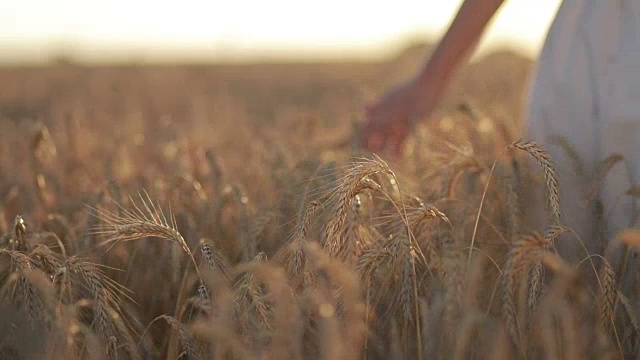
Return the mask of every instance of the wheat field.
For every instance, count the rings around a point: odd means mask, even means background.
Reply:
[[[412,72],[429,49],[417,46],[386,62],[340,64],[171,65],[86,66],[64,62],[44,67],[0,67],[0,232],[0,359],[623,359],[640,357],[637,268],[614,265],[605,254],[585,255],[577,265],[555,252],[555,239],[571,231],[559,221],[559,191],[553,161],[543,147],[519,137],[523,99],[533,62],[505,50],[468,65],[459,73],[438,110],[435,121],[418,129],[402,159],[360,151],[356,144],[363,103]],[[538,229],[528,228],[526,198],[533,190],[549,202],[550,227]],[[618,240],[631,264],[640,234],[629,229]]]

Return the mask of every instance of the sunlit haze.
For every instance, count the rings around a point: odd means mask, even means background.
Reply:
[[[257,1],[237,0],[217,1],[184,0],[178,1],[148,0],[109,0],[5,0],[0,5],[0,62],[44,61],[63,54],[84,61],[134,61],[211,60],[223,61],[236,60],[251,61],[269,59],[290,58],[302,60],[345,60],[357,58],[380,58],[396,52],[409,41],[436,41],[449,23],[462,1],[427,1],[399,0],[389,1],[341,0],[304,1],[284,0]],[[481,50],[507,45],[535,56],[559,4],[559,0],[545,0],[535,1],[513,0],[505,4],[493,22],[481,45]]]

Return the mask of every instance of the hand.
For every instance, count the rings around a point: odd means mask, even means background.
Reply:
[[[381,152],[390,148],[393,155],[398,156],[402,154],[405,142],[412,131],[417,121],[429,113],[434,108],[435,96],[431,95],[430,87],[421,86],[416,78],[399,86],[386,93],[381,99],[374,103],[365,107],[366,117],[362,130],[360,140],[360,147],[373,152]]]

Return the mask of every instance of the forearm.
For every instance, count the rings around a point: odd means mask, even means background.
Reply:
[[[462,62],[468,58],[475,48],[480,39],[485,28],[493,16],[505,0],[465,0],[447,31],[430,57],[421,70],[418,76],[418,82],[436,82],[444,86]]]

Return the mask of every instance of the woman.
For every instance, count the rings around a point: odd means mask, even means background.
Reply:
[[[556,165],[559,178],[561,198],[562,222],[573,229],[587,245],[590,252],[602,253],[608,242],[619,231],[634,224],[635,204],[631,197],[624,195],[640,174],[640,29],[640,0],[565,0],[560,7],[540,55],[530,93],[525,121],[524,138],[538,142],[549,152]],[[374,152],[389,148],[397,154],[401,152],[406,139],[416,121],[427,119],[436,106],[454,72],[471,53],[487,24],[502,4],[504,0],[466,0],[439,44],[424,66],[412,79],[390,91],[375,103],[367,107],[361,142],[363,147]],[[618,163],[609,171],[601,189],[600,198],[608,225],[608,231],[604,237],[595,227],[593,207],[584,207],[585,196],[592,189],[598,166],[606,157],[614,153],[621,154],[628,163],[628,169]],[[552,137],[562,136],[571,144],[583,164],[583,171],[576,172],[572,162],[561,148],[553,144]],[[527,217],[542,219],[543,205],[539,204]],[[576,248],[564,248],[565,254],[577,255]],[[536,230],[543,231],[545,224],[536,221]]]

